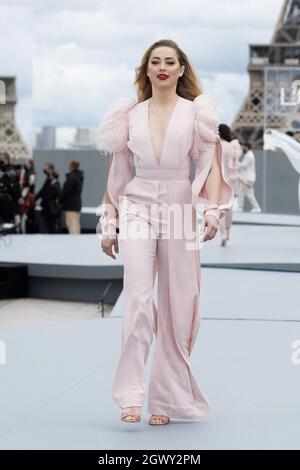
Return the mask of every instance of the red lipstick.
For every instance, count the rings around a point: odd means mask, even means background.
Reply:
[[[164,74],[158,74],[157,77],[158,78],[161,80],[166,80],[168,77],[168,75]]]

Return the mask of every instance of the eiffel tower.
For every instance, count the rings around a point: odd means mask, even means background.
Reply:
[[[0,152],[8,152],[10,156],[19,159],[31,158],[27,147],[23,140],[21,135],[15,124],[15,107],[17,102],[16,93],[16,77],[0,77],[0,81],[4,82],[5,99],[0,104]]]
[[[300,141],[300,104],[295,104],[300,101],[293,99],[292,85],[296,80],[300,80],[300,0],[285,0],[270,44],[250,45],[250,62],[247,70],[250,75],[250,90],[234,120],[231,127],[235,136],[242,142],[250,142],[253,148],[260,149],[263,145],[263,137],[264,129],[268,127],[281,129],[283,131],[294,131],[296,139]]]

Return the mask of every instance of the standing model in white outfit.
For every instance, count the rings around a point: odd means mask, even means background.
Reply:
[[[233,139],[230,143],[233,149],[235,154],[234,161],[234,166],[233,170],[235,174],[235,181],[233,182],[234,198],[233,211],[234,211],[239,208],[238,200],[239,188],[240,184],[239,177],[237,162],[238,162],[239,158],[242,154],[243,153],[241,145],[238,139],[238,138],[233,137]]]
[[[247,143],[242,144],[243,153],[243,157],[242,161],[238,161],[238,167],[240,184],[238,198],[238,211],[243,211],[245,197],[247,197],[252,207],[251,212],[261,212],[261,209],[256,199],[254,191],[254,184],[256,180],[255,161],[255,156],[251,148],[251,144]]]

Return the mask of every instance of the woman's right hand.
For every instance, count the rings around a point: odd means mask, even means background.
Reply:
[[[115,237],[109,236],[102,236],[101,245],[102,251],[109,256],[110,256],[114,259],[116,259],[115,253],[119,253],[118,240],[117,235],[113,236]],[[113,246],[114,247],[114,253],[113,251]]]

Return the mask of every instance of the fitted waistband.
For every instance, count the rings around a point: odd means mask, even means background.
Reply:
[[[184,179],[189,179],[190,170],[189,166],[178,168],[155,168],[135,167],[136,175],[137,177],[153,179],[180,179],[186,180]]]

